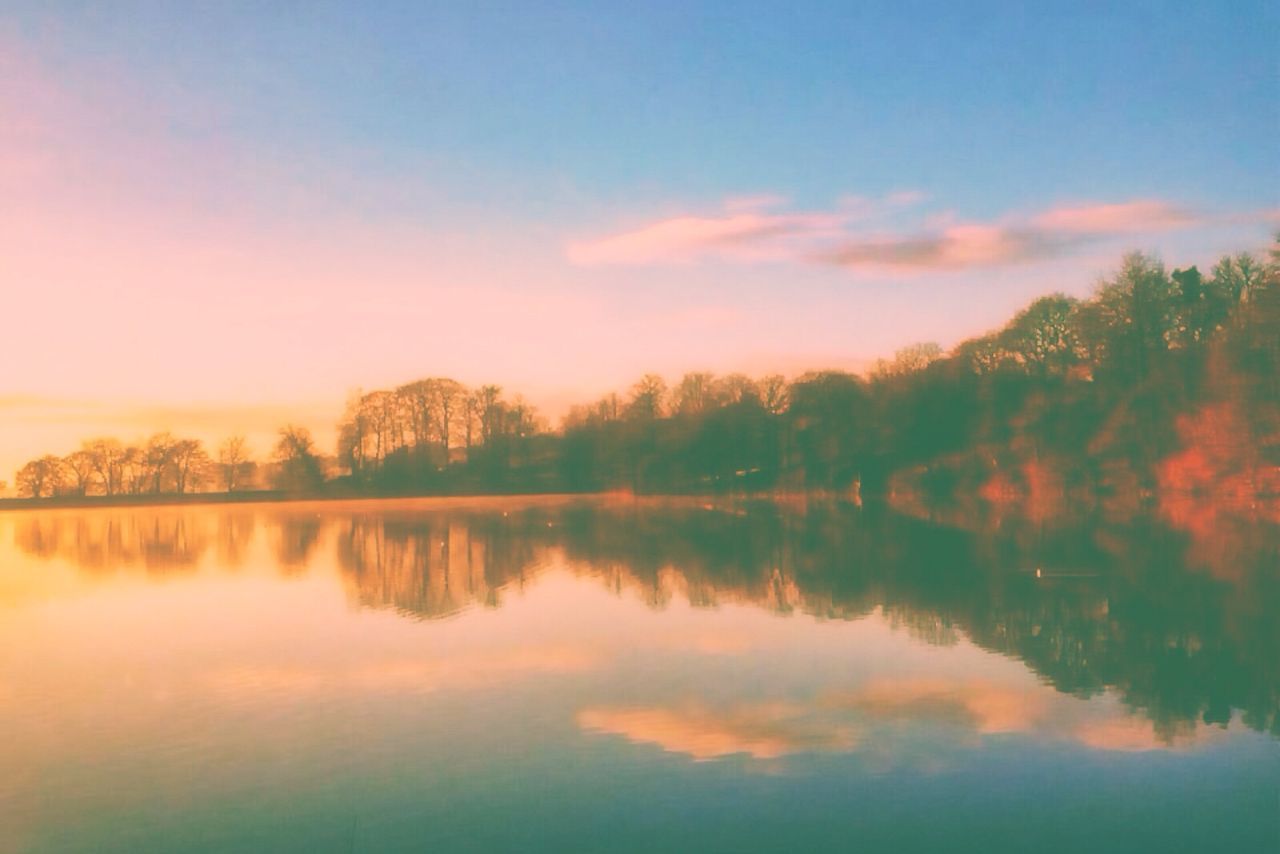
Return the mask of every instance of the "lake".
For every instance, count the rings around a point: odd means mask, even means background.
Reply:
[[[1275,527],[1222,524],[1175,531],[1156,521],[933,520],[849,505],[550,498],[345,502],[2,512],[0,526],[0,850],[27,852],[768,851],[933,850],[1275,851],[1280,840],[1280,575]]]

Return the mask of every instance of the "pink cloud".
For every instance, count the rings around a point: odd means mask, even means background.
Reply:
[[[1040,230],[1078,234],[1123,234],[1149,232],[1184,226],[1194,221],[1194,217],[1182,208],[1157,200],[1137,200],[1123,203],[1052,208],[1031,219],[1031,225]]]
[[[860,735],[854,727],[841,723],[835,725],[811,719],[806,708],[793,704],[775,702],[739,705],[726,709],[715,709],[695,703],[676,707],[590,707],[580,710],[575,719],[584,731],[621,736],[633,743],[656,745],[666,752],[685,754],[698,762],[738,754],[744,754],[754,759],[776,759],[793,753],[810,752],[847,752],[856,748]]]
[[[570,243],[566,252],[570,262],[582,266],[684,262],[707,256],[746,261],[783,260],[793,255],[786,247],[788,239],[829,233],[840,224],[842,216],[829,214],[774,214],[727,211],[724,215],[712,217],[683,216],[659,221],[635,230],[594,240]]]
[[[845,195],[833,211],[777,212],[787,200],[775,195],[734,196],[722,202],[722,212],[714,215],[671,217],[606,237],[570,242],[565,250],[569,262],[581,266],[667,264],[710,259],[745,263],[795,260],[816,243],[840,239],[852,224],[890,210],[916,204],[925,197],[917,191],[899,191],[880,199]]]
[[[1066,255],[1086,244],[1128,235],[1147,234],[1198,224],[1202,219],[1175,205],[1160,200],[1138,200],[1120,203],[1055,207],[1029,217],[1010,216],[993,223],[959,223],[950,215],[930,218],[921,232],[864,237],[852,236],[837,247],[818,251],[816,260],[850,269],[882,269],[940,271],[996,267],[1049,259]]]
[[[903,236],[888,236],[850,241],[818,257],[820,261],[848,268],[875,267],[911,269],[952,270],[1001,265],[1049,254],[1049,247],[1035,234],[992,225],[961,223],[944,228],[935,233]]]
[[[801,261],[852,269],[915,271],[945,271],[994,267],[1064,256],[1087,243],[1136,234],[1148,234],[1207,222],[1182,208],[1162,200],[1135,200],[1126,202],[1054,207],[1030,216],[1009,215],[990,222],[963,222],[949,212],[922,215],[914,229],[870,230],[866,225],[916,206],[927,197],[921,192],[907,189],[877,199],[845,195],[833,211],[779,211],[785,200],[767,195],[726,200],[721,215],[676,216],[606,237],[570,243],[565,251],[570,262],[581,266],[673,264],[707,260],[736,263]]]

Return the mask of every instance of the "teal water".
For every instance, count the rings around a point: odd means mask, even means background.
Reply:
[[[30,511],[0,515],[0,850],[28,852],[489,851],[1265,851],[1280,848],[1280,576],[1275,528],[1223,525],[1179,531],[1155,520],[943,524],[844,505],[711,507],[677,502],[486,500]]]

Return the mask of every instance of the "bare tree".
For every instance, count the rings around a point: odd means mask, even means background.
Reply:
[[[632,387],[631,398],[628,408],[628,414],[632,417],[644,420],[659,418],[663,415],[663,400],[666,395],[667,387],[665,382],[660,376],[653,374],[647,374]]]
[[[761,402],[760,388],[756,382],[746,375],[739,373],[735,373],[719,379],[715,384],[714,397],[723,404],[738,404],[747,401]]]
[[[218,450],[218,464],[222,482],[226,492],[233,492],[241,485],[249,459],[249,453],[245,437],[241,435],[234,435],[223,441]]]
[[[148,441],[143,452],[143,462],[152,492],[157,494],[163,491],[165,475],[169,473],[178,443],[168,432],[153,435]]]
[[[448,465],[451,438],[454,418],[464,399],[466,390],[459,382],[450,379],[435,380],[440,422],[440,439],[443,447],[445,464]]]
[[[1075,318],[1078,301],[1063,294],[1057,293],[1038,299],[1016,316],[1001,333],[1001,337],[1009,351],[1026,370],[1044,373],[1065,371],[1082,353],[1082,346],[1077,338]]]
[[[599,400],[592,409],[592,415],[601,422],[618,421],[621,416],[622,406],[617,393],[610,393]]]
[[[400,387],[395,391],[402,402],[406,412],[409,431],[413,438],[414,446],[418,448],[425,448],[431,440],[435,430],[438,418],[438,398],[435,380],[419,380]]]
[[[1214,281],[1225,293],[1231,304],[1249,301],[1264,281],[1266,274],[1266,265],[1249,253],[1243,252],[1233,257],[1225,257],[1214,267],[1213,274]]]
[[[364,395],[357,389],[348,396],[345,412],[338,431],[338,456],[353,475],[359,474],[366,466],[368,459],[366,452],[369,430],[361,404]]]
[[[909,345],[896,351],[892,363],[879,359],[872,371],[872,378],[903,376],[918,372],[942,357],[943,351],[936,342],[922,342]]]
[[[787,409],[789,394],[788,383],[782,375],[774,374],[763,377],[759,384],[761,401],[766,411],[776,415],[781,414]]]
[[[464,428],[464,447],[470,450],[475,440],[475,431],[477,427],[483,427],[481,419],[483,406],[480,390],[476,390],[467,394],[464,400],[463,418]]]
[[[120,487],[121,491],[133,495],[138,495],[146,492],[150,481],[149,472],[146,462],[144,449],[134,446],[130,446],[124,449],[121,459],[121,480]]]
[[[195,439],[184,439],[175,441],[170,456],[175,488],[178,494],[183,494],[189,489],[197,489],[203,481],[209,468],[210,459],[201,442]]]
[[[324,476],[320,460],[315,451],[314,441],[308,429],[294,425],[287,425],[279,431],[279,438],[275,447],[274,458],[280,466],[276,484],[278,488],[301,491],[315,489],[323,484]]]
[[[672,409],[677,413],[683,415],[696,415],[716,406],[716,382],[713,374],[706,372],[691,372],[684,375],[673,391],[672,396]]]
[[[15,480],[19,494],[37,498],[54,496],[60,492],[64,482],[63,462],[57,457],[50,454],[29,462],[17,472]]]
[[[87,451],[83,449],[74,452],[63,459],[63,468],[73,481],[75,493],[81,496],[87,495],[92,484],[95,473],[94,461],[92,455]]]
[[[483,386],[475,392],[476,407],[480,421],[481,441],[486,444],[491,443],[500,430],[503,417],[501,395],[501,388],[492,384]]]
[[[384,391],[375,391],[363,396],[360,402],[360,416],[369,429],[367,434],[372,440],[371,456],[374,461],[380,465],[391,450],[392,442],[392,432],[391,415],[393,410],[391,394]]]
[[[114,495],[121,492],[126,456],[126,450],[118,440],[110,438],[100,438],[87,441],[82,447],[93,459],[93,466],[106,495]]]

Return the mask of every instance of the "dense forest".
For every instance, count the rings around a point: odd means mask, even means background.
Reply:
[[[254,462],[242,438],[230,437],[211,455],[198,441],[161,434],[135,447],[110,439],[92,439],[66,457],[47,456],[30,462],[16,475],[18,494],[32,497],[142,494],[271,488],[289,494],[382,495],[629,490],[638,493],[826,493],[857,499],[889,498],[903,505],[980,497],[1049,513],[1063,499],[1140,503],[1161,495],[1195,495],[1216,505],[1251,506],[1280,494],[1280,238],[1264,260],[1246,253],[1224,258],[1207,274],[1194,267],[1169,271],[1156,259],[1135,252],[1084,301],[1056,293],[1036,300],[1000,329],[943,352],[936,344],[916,344],[877,364],[866,376],[828,370],[797,377],[687,374],[671,387],[659,376],[646,375],[629,390],[571,410],[557,431],[549,429],[530,406],[493,385],[470,388],[450,379],[425,379],[390,389],[353,394],[341,419],[336,453],[324,454],[302,427],[285,427],[268,461]]]

